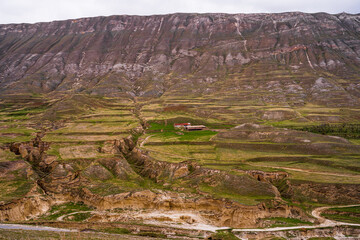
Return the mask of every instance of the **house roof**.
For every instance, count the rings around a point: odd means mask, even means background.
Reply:
[[[199,129],[206,128],[206,126],[204,125],[193,125],[191,126],[186,126],[187,129]]]
[[[191,125],[191,123],[176,123],[173,125],[180,125],[184,126]]]

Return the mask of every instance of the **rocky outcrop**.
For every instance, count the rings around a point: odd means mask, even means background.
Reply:
[[[263,181],[273,183],[273,182],[280,181],[287,178],[289,175],[288,173],[284,172],[266,172],[258,170],[250,170],[245,172],[259,181]]]
[[[53,204],[52,200],[48,198],[43,197],[39,196],[33,196],[31,197],[26,197],[6,204],[0,205],[0,221],[21,221],[28,220],[34,217],[38,216],[47,212]]]
[[[112,175],[119,179],[127,180],[132,174],[132,176],[136,175],[136,174],[127,161],[123,158],[117,157],[119,158],[115,158],[103,159],[98,160],[99,163],[112,173]]]
[[[165,182],[173,180],[187,176],[191,173],[196,169],[200,167],[195,162],[187,161],[179,163],[173,163],[158,161],[153,160],[139,149],[135,147],[128,155],[127,159],[131,163],[139,167],[138,173],[143,176],[147,177],[154,180],[158,182],[161,181],[165,181]]]
[[[173,181],[180,178],[184,181],[188,181],[189,187],[199,190],[199,186],[203,184],[216,188],[225,189],[230,193],[247,195],[266,195],[270,197],[274,197],[279,195],[277,190],[268,182],[259,182],[256,180],[245,175],[236,175],[230,174],[224,171],[204,168],[200,166],[195,162],[190,161],[186,161],[178,163],[172,163],[159,161],[152,159],[138,148],[134,148],[132,152],[127,157],[128,161],[136,166],[137,172],[141,176],[152,179],[159,183],[169,184]]]
[[[171,163],[156,161],[152,159],[136,147],[136,142],[130,137],[113,142],[113,147],[118,153],[118,157],[101,159],[90,163],[81,170],[77,170],[77,165],[72,163],[60,163],[50,157],[44,155],[42,149],[45,144],[40,141],[35,141],[31,144],[32,148],[25,157],[32,164],[36,166],[53,164],[51,169],[40,167],[42,179],[38,180],[36,186],[45,193],[46,198],[32,192],[32,198],[26,197],[0,206],[0,221],[12,221],[25,220],[43,214],[56,202],[83,202],[100,210],[109,210],[118,208],[134,210],[149,209],[172,212],[177,211],[194,212],[203,219],[206,223],[219,226],[240,227],[255,227],[262,221],[258,220],[265,217],[296,217],[308,219],[302,210],[295,207],[291,207],[279,200],[273,200],[253,206],[248,206],[226,199],[217,199],[206,193],[187,194],[175,192],[158,190],[154,191],[148,190],[122,193],[113,195],[101,196],[93,193],[86,188],[93,180],[106,180],[114,177],[126,180],[129,176],[139,174],[139,177],[149,178],[159,183],[167,184],[178,179],[191,182],[191,187],[197,189],[201,183],[214,187],[225,187],[233,190],[239,194],[249,194],[248,189],[253,194],[254,188],[253,184],[259,185],[261,193],[273,196],[278,195],[269,183],[261,183],[247,176],[230,175],[222,171],[203,168],[192,162]],[[12,149],[16,154],[21,154],[22,145],[25,149],[30,145],[13,144]],[[35,148],[40,154],[35,161],[31,161],[30,154]],[[97,221],[106,221],[107,216],[96,216]],[[185,214],[182,218],[188,221],[196,221]],[[124,216],[120,216],[119,220],[123,220]]]
[[[105,142],[104,146],[100,148],[99,147],[99,152],[104,153],[113,154],[117,154],[122,153],[120,154],[128,155],[133,149],[136,145],[136,143],[135,143],[132,135],[127,136],[129,137],[123,138],[118,140],[110,141]]]
[[[292,119],[294,119],[299,116],[298,115],[295,111],[283,110],[271,110],[267,111],[258,111],[258,113],[257,113],[261,119],[266,120],[280,121]]]
[[[0,162],[0,179],[6,179],[7,181],[11,180],[16,177],[29,178],[34,175],[34,171],[32,169],[31,165],[26,162],[22,160],[17,160],[19,161]]]
[[[207,223],[219,226],[240,227],[252,227],[257,225],[260,218],[271,217],[300,217],[308,220],[306,215],[299,209],[295,207],[290,207],[286,204],[274,201],[268,204],[261,204],[254,206],[247,206],[228,200],[215,199],[207,197],[191,197],[181,194],[173,192],[155,192],[148,190],[131,193],[124,193],[102,197],[94,194],[86,189],[81,189],[83,190],[70,193],[67,198],[77,201],[82,201],[88,205],[95,206],[100,210],[113,209],[117,208],[134,210],[147,209],[167,211],[191,211],[199,214],[202,218],[206,219]]]
[[[288,181],[289,187],[283,194],[283,195],[288,197],[295,201],[309,201],[321,203],[326,204],[345,204],[360,203],[360,190],[358,184],[345,184],[335,183],[331,184],[327,183],[321,183],[302,181]]]
[[[16,155],[20,155],[23,159],[35,165],[37,165],[46,158],[46,153],[45,153],[48,149],[50,145],[46,142],[44,142],[40,139],[43,137],[43,133],[37,133],[36,137],[28,143],[12,143],[10,146],[10,151],[14,152]]]

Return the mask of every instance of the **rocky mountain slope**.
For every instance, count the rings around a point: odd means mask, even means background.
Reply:
[[[322,102],[337,100],[337,105],[359,105],[360,88],[359,84],[360,44],[360,15],[342,14],[334,15],[323,13],[310,14],[295,12],[293,13],[267,14],[178,14],[151,16],[118,16],[87,18],[46,23],[0,25],[0,88],[2,93],[26,92],[43,93],[54,91],[83,92],[111,96],[121,96],[125,93],[130,96],[160,96],[164,94],[183,95],[190,92],[194,94],[210,94],[229,91],[236,92],[252,91],[265,92],[262,101],[268,102],[277,101],[301,104],[305,101]]]

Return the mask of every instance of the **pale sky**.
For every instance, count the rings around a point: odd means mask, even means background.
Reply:
[[[143,15],[164,14],[180,12],[187,13],[216,13],[220,12],[225,13],[267,13],[278,12],[299,11],[311,13],[318,12],[338,13],[342,12],[353,13],[360,13],[360,0],[0,0],[0,24],[13,23],[29,23],[79,18],[86,17],[117,15]]]

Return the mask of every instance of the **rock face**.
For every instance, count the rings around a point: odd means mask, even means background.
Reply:
[[[124,193],[102,197],[94,194],[86,189],[80,191],[74,192],[67,198],[72,199],[80,200],[89,205],[95,206],[100,210],[114,209],[116,208],[137,210],[146,209],[165,211],[191,211],[202,216],[208,224],[212,224],[220,226],[241,227],[250,227],[258,224],[259,218],[271,217],[275,217],[279,216],[308,218],[298,207],[290,207],[283,203],[274,201],[268,206],[261,204],[254,206],[247,206],[231,201],[227,201],[205,197],[200,197],[193,198],[185,197],[178,193],[172,192],[165,192],[157,193],[147,190],[136,192]],[[103,221],[101,218],[96,221]]]
[[[259,181],[272,182],[281,180],[285,179],[289,176],[288,173],[284,172],[265,172],[258,170],[250,170],[246,172],[253,177]]]
[[[38,171],[43,178],[38,180],[31,191],[24,198],[0,205],[0,221],[12,221],[25,220],[40,215],[49,210],[50,206],[58,202],[74,202],[81,201],[101,211],[114,208],[129,209],[135,212],[142,209],[150,209],[158,211],[172,212],[176,211],[196,213],[206,223],[220,226],[243,227],[250,227],[258,224],[260,218],[271,217],[298,217],[307,219],[306,215],[298,208],[289,206],[284,202],[274,199],[270,201],[252,206],[247,206],[230,200],[213,198],[208,194],[191,194],[179,193],[175,191],[149,190],[126,192],[113,195],[102,196],[94,193],[86,188],[90,179],[104,181],[108,180],[114,177],[125,180],[131,175],[139,174],[139,177],[149,178],[158,183],[166,183],[170,181],[180,179],[191,182],[192,187],[198,189],[201,183],[220,188],[226,186],[238,193],[250,194],[254,188],[254,183],[258,188],[254,193],[263,194],[272,197],[278,194],[269,183],[260,182],[246,175],[242,176],[230,175],[223,171],[203,168],[195,163],[189,162],[171,163],[156,161],[152,159],[138,149],[134,140],[131,136],[123,139],[114,141],[112,146],[120,154],[116,157],[96,160],[79,170],[76,163],[61,163],[46,156],[43,150],[46,145],[39,136],[29,143],[15,144],[10,145],[12,152],[20,155],[23,149],[27,149],[24,158],[34,166],[39,166]],[[24,160],[16,162],[3,163],[5,171],[0,168],[0,173],[9,176],[9,172],[28,165]],[[107,215],[102,217],[97,215],[97,221],[106,221]],[[37,157],[31,160],[32,156],[35,151],[39,153]],[[117,220],[122,219],[126,216],[120,215]],[[135,165],[135,172],[129,164]],[[40,195],[36,190],[46,194]]]
[[[37,133],[37,136],[31,141],[27,143],[12,143],[10,146],[10,151],[14,152],[17,155],[21,155],[21,157],[32,164],[37,166],[38,165],[41,167],[46,167],[44,166],[52,163],[54,162],[49,159],[47,159],[46,152],[49,148],[49,143],[41,141],[42,135],[42,133]]]
[[[300,195],[304,198],[310,199],[315,202],[321,202],[327,204],[342,204],[346,203],[350,204],[354,202],[359,202],[360,191],[357,184],[335,184],[317,183],[309,182],[307,183],[292,183],[287,191],[284,195],[291,196],[295,198]]]
[[[126,95],[133,96],[159,96],[167,92],[172,94],[197,93],[209,93],[221,90],[233,90],[244,89],[251,91],[255,89],[269,92],[263,96],[263,101],[270,102],[289,101],[300,104],[306,99],[317,103],[339,105],[357,105],[360,94],[360,86],[358,82],[360,57],[360,15],[343,14],[333,15],[324,13],[310,14],[296,12],[292,13],[270,14],[180,14],[148,16],[122,16],[100,17],[32,24],[14,24],[0,25],[0,92],[32,92],[71,91],[112,96]],[[261,74],[264,70],[269,71],[267,75]],[[338,99],[333,103],[328,99]],[[246,83],[241,79],[250,79]],[[265,118],[272,117],[266,113]],[[324,71],[332,73],[324,75]]]
[[[33,217],[43,214],[48,211],[53,203],[48,199],[39,196],[35,196],[30,198],[29,197],[25,198],[6,204],[0,206],[0,221],[22,221],[27,220]]]

